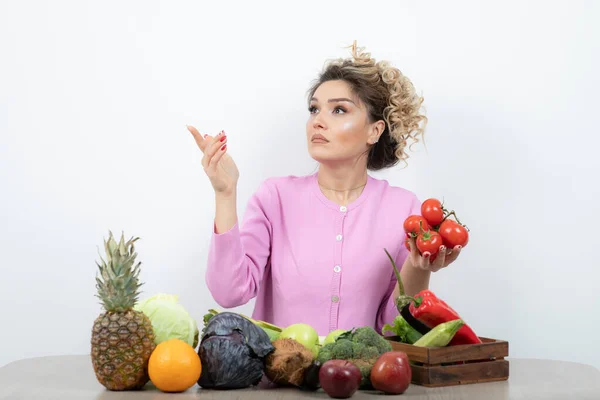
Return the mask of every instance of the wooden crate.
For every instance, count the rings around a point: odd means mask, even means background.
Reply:
[[[442,347],[420,347],[399,342],[396,337],[388,337],[394,351],[401,351],[406,353],[411,361],[412,377],[412,383],[428,387],[435,387],[496,381],[507,380],[509,376],[509,361],[504,359],[508,354],[508,341],[480,337],[483,343],[470,345],[458,345]]]

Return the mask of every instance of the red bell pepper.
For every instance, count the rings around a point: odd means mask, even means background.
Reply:
[[[423,290],[415,296],[415,301],[410,304],[409,309],[412,315],[429,327],[432,328],[442,323],[458,319],[461,319],[458,313],[445,302],[437,297],[434,293],[429,290]],[[448,345],[475,344],[482,343],[481,340],[469,326],[466,324],[461,327]]]

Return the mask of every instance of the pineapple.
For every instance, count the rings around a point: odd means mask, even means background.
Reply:
[[[152,325],[148,317],[141,312],[132,310],[138,298],[141,284],[138,280],[140,262],[135,264],[136,255],[133,244],[140,238],[133,238],[125,243],[123,233],[118,244],[111,233],[109,232],[109,239],[104,241],[106,261],[100,257],[102,264],[97,263],[100,274],[96,279],[97,296],[106,311],[95,320],[92,332],[91,345],[91,357],[95,373],[99,382],[109,390],[129,390],[140,389],[149,381],[148,362],[151,354],[155,347],[155,339]]]

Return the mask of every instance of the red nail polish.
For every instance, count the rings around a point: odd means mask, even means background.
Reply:
[[[226,144],[222,146],[221,149],[223,151],[226,149],[227,145]]]
[[[220,138],[220,142],[221,142],[225,141],[226,137],[227,136],[223,136]]]

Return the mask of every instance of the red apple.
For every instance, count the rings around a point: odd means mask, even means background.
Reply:
[[[358,367],[352,363],[346,360],[329,360],[322,365],[319,371],[319,381],[322,389],[332,398],[350,398],[358,389],[362,379],[361,373]]]
[[[409,359],[406,353],[398,351],[391,351],[382,354],[376,361],[371,370],[370,379],[374,388],[388,394],[402,394],[408,388],[412,378],[412,372]]]

